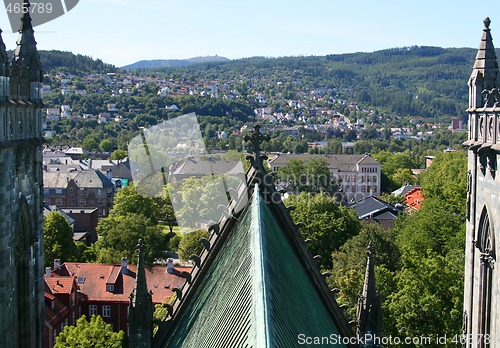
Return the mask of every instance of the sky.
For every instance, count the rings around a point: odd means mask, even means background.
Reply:
[[[81,0],[73,9],[60,17],[34,28],[39,50],[61,50],[89,56],[120,67],[140,60],[159,59],[183,59],[200,56],[217,55],[233,59],[257,56],[274,57],[319,55],[374,51],[384,49],[417,45],[447,47],[478,47],[482,33],[484,17],[490,16],[492,22],[491,27],[493,39],[499,38],[497,46],[500,48],[500,1],[430,0],[407,1],[403,0],[302,0],[255,0],[251,1],[215,0]],[[0,10],[0,26],[7,49],[14,49],[18,33],[12,33],[6,11]]]

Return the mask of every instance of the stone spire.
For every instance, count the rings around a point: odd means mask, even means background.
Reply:
[[[145,270],[144,251],[144,247],[141,239],[138,244],[137,248],[138,256],[138,260],[135,285],[134,289],[130,295],[129,314],[129,346],[139,348],[150,348],[152,344],[153,322],[153,309],[151,293],[148,291],[147,286]]]
[[[484,21],[484,27],[480,45],[477,53],[475,62],[471,76],[469,80],[470,94],[469,107],[474,108],[486,106],[486,98],[481,95],[494,89],[497,85],[496,83],[498,75],[498,64],[490,29],[491,20],[487,17]]]
[[[357,317],[357,334],[363,337],[376,337],[381,338],[381,334],[382,316],[380,299],[376,287],[374,267],[374,250],[373,243],[370,241],[367,251],[367,263],[364,284],[362,293],[359,295]],[[378,347],[377,343],[367,340],[365,347]]]
[[[40,59],[36,44],[37,44],[34,37],[34,32],[30,15],[30,5],[29,0],[24,0],[23,7],[23,14],[21,26],[19,30],[19,36],[16,45],[12,62],[13,74],[15,69],[18,74],[28,77],[29,82],[42,82],[43,77]]]

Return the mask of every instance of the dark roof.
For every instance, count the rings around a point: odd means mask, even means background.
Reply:
[[[398,189],[392,192],[392,195],[397,196],[403,196],[403,197],[409,192],[415,188],[419,188],[421,186],[415,186],[407,183]]]
[[[203,160],[189,159],[184,162],[174,171],[173,175],[194,176],[200,176],[210,174],[225,174],[234,171],[239,171],[243,173],[243,168],[241,165],[241,161],[228,161],[224,159],[209,159]]]
[[[113,182],[100,171],[98,170],[91,170],[87,171],[83,171],[79,172],[73,179],[79,188],[103,188],[114,187]]]
[[[299,346],[297,339],[299,334],[306,333],[310,336],[327,336],[335,334],[345,337],[354,335],[324,280],[315,261],[307,251],[304,243],[284,206],[279,199],[280,195],[260,180],[261,184],[250,185],[249,192],[252,198],[238,216],[223,217],[213,229],[209,240],[205,241],[205,248],[199,259],[195,258],[196,266],[191,273],[191,279],[178,294],[177,300],[169,310],[172,316],[160,324],[154,343],[155,347],[255,347],[259,346],[288,348]],[[254,184],[259,174],[253,166],[248,173],[249,181]],[[232,201],[234,208],[239,203]]]
[[[373,219],[396,219],[398,215],[402,210],[393,205],[373,196],[368,196],[356,202],[345,205],[349,208],[354,209],[360,219],[372,218]]]
[[[43,175],[44,184],[44,188],[58,188],[65,189],[70,181],[73,180],[79,188],[106,188],[114,186],[112,181],[101,172],[98,170],[88,170],[90,171],[68,172],[44,172]]]

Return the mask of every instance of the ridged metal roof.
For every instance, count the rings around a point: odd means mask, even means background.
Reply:
[[[258,185],[255,185],[252,201],[240,216],[239,221],[231,230],[207,272],[203,276],[195,293],[172,327],[166,347],[194,347],[198,348],[211,347],[267,347],[290,348],[304,346],[299,344],[299,335],[306,337],[329,337],[341,334],[329,307],[325,302],[304,261],[281,226],[260,192]]]

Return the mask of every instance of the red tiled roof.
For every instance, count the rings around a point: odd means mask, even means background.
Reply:
[[[77,278],[77,283],[80,293],[86,295],[87,301],[116,302],[130,302],[130,295],[135,285],[136,265],[128,265],[126,274],[120,274],[121,265],[82,263],[77,263],[65,262],[57,273],[62,276],[73,276]],[[157,304],[162,303],[166,298],[173,296],[173,287],[182,287],[185,282],[185,278],[181,278],[180,273],[184,271],[191,272],[192,267],[176,267],[173,275],[166,272],[166,266],[155,266],[150,268],[146,268],[146,275],[148,288],[152,293],[153,304]],[[115,275],[114,292],[107,291],[106,286]]]
[[[44,276],[45,281],[47,285],[50,289],[53,295],[54,294],[71,294],[71,290],[73,286],[74,279],[71,277],[67,277],[61,276],[53,275],[50,277]]]
[[[417,210],[420,210],[422,201],[424,200],[424,197],[422,193],[422,189],[419,187],[417,187],[408,192],[405,196],[405,203],[410,206]]]

